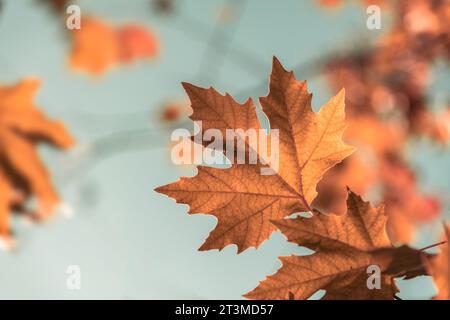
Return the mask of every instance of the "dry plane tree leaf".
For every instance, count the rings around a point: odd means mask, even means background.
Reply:
[[[394,277],[417,275],[423,274],[422,258],[429,254],[405,246],[396,248],[392,247],[385,230],[387,219],[383,206],[372,208],[368,202],[364,202],[362,198],[349,190],[347,203],[348,209],[346,215],[326,215],[316,211],[311,218],[299,217],[292,219],[283,219],[272,222],[287,236],[289,241],[316,251],[312,255],[281,257],[283,266],[273,275],[262,281],[258,287],[244,296],[251,299],[286,299],[291,296],[297,299],[307,299],[320,289],[327,290],[323,299],[393,299],[398,290],[395,284]],[[377,265],[381,271],[381,288],[369,290],[367,284],[368,275],[367,268],[372,265]]]
[[[444,226],[445,232],[445,236],[446,244],[442,248],[440,253],[437,256],[429,258],[426,264],[428,272],[433,278],[434,282],[438,289],[438,293],[433,299],[440,300],[450,300],[450,253],[449,249],[450,237],[450,227],[447,225]]]
[[[59,148],[67,148],[73,145],[74,141],[61,122],[50,120],[34,106],[33,99],[35,94],[40,85],[39,81],[35,79],[26,79],[13,86],[0,86],[0,235],[3,239],[10,240],[10,213],[12,209],[21,209],[29,195],[37,196],[38,204],[35,218],[44,218],[51,215],[56,206],[59,202],[59,198],[51,182],[50,177],[45,167],[40,160],[35,146],[37,142],[46,142]]]
[[[233,164],[228,170],[202,166],[198,166],[198,175],[188,178],[184,177],[174,183],[157,188],[156,191],[172,197],[179,203],[189,204],[189,214],[203,213],[216,216],[218,220],[217,225],[199,250],[221,249],[230,244],[236,244],[239,252],[251,247],[257,247],[268,238],[275,229],[269,220],[282,218],[297,212],[311,211],[310,204],[317,194],[316,187],[324,172],[338,163],[353,152],[353,148],[343,143],[341,139],[345,127],[344,94],[343,90],[322,107],[318,113],[312,112],[311,101],[312,96],[307,90],[306,81],[301,82],[296,80],[292,72],[286,71],[275,57],[270,82],[270,91],[268,96],[260,99],[263,109],[269,120],[271,130],[279,128],[279,170],[273,175],[260,175],[261,164]],[[237,103],[229,94],[221,95],[212,88],[204,89],[185,83],[184,86],[191,100],[193,112],[190,119],[202,121],[203,130],[214,128],[220,130],[225,137],[226,129],[259,129],[260,125],[257,118],[255,107],[251,99],[242,104]]]

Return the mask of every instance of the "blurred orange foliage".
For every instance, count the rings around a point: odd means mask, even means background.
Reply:
[[[357,146],[357,153],[332,171],[319,187],[321,194],[317,205],[327,210],[344,212],[345,202],[342,198],[347,186],[362,194],[376,194],[379,200],[386,203],[386,210],[390,217],[388,229],[394,242],[411,242],[414,238],[415,227],[419,223],[431,221],[439,214],[441,205],[437,197],[422,194],[417,184],[414,172],[408,165],[404,155],[405,144],[414,136],[425,136],[443,144],[449,140],[450,119],[446,110],[441,116],[434,115],[428,105],[427,92],[433,63],[440,58],[448,61],[450,57],[450,2],[439,0],[434,1],[420,0],[400,0],[389,3],[394,20],[392,28],[380,38],[373,47],[344,56],[332,58],[325,66],[325,72],[333,91],[343,86],[347,89],[346,107],[348,114],[349,127],[346,134],[346,140]]]

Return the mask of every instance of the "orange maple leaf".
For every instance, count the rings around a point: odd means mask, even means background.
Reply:
[[[153,58],[158,55],[159,47],[155,34],[146,28],[136,25],[131,24],[117,27],[112,26],[98,19],[83,17],[81,24],[81,30],[73,29],[73,46],[70,58],[70,64],[72,68],[82,70],[92,74],[101,74],[111,67],[119,63],[127,63],[144,58]]]
[[[316,251],[312,255],[281,257],[283,266],[272,276],[261,282],[259,286],[244,296],[251,299],[307,299],[320,289],[327,290],[323,299],[351,299],[394,299],[395,294],[398,290],[395,284],[394,277],[406,276],[413,277],[424,273],[422,260],[429,254],[405,246],[396,248],[392,247],[386,233],[385,229],[387,218],[383,206],[372,208],[368,202],[364,202],[358,195],[349,191],[347,203],[348,211],[346,215],[327,215],[315,211],[311,218],[299,217],[292,219],[283,219],[272,222],[287,236],[289,241]],[[380,288],[369,289],[368,284],[369,275],[367,270],[369,266],[377,266],[381,272]]]
[[[38,207],[35,218],[43,218],[51,214],[58,203],[59,198],[50,180],[50,176],[41,161],[35,148],[37,142],[43,141],[60,148],[66,148],[73,145],[74,141],[61,122],[50,120],[34,106],[33,98],[41,82],[35,79],[26,79],[13,86],[0,86],[0,236],[5,239],[10,240],[10,213],[13,208],[20,209],[29,195],[35,195],[38,201]]]
[[[353,148],[343,143],[341,138],[345,128],[344,95],[343,90],[322,107],[318,113],[312,112],[311,101],[312,96],[307,90],[306,81],[300,82],[296,80],[292,72],[286,71],[275,57],[270,82],[270,91],[268,96],[260,99],[263,109],[269,120],[271,130],[279,129],[279,169],[272,175],[260,175],[261,164],[244,164],[234,163],[228,170],[202,166],[198,166],[198,175],[188,178],[182,178],[177,182],[157,188],[156,191],[167,195],[190,206],[189,214],[203,213],[216,216],[219,223],[199,250],[221,249],[230,244],[236,244],[239,252],[251,247],[257,247],[268,238],[275,229],[269,220],[282,218],[297,212],[311,211],[310,204],[317,194],[315,187],[325,172],[353,152]],[[184,85],[192,104],[193,113],[190,118],[196,121],[201,120],[204,131],[213,128],[221,131],[225,137],[227,129],[259,129],[260,125],[257,118],[255,106],[250,98],[243,104],[238,103],[229,95],[221,95],[212,88],[204,89],[188,84]]]

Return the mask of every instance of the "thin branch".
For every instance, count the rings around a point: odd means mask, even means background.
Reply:
[[[223,42],[215,41],[206,44],[213,47],[216,52],[220,52],[222,50],[226,50],[228,53],[228,57],[233,63],[254,76],[259,78],[261,74],[262,70],[264,70],[265,63],[259,59],[257,55],[241,43],[234,42],[234,46],[228,48],[225,44],[229,42],[229,35],[220,30],[219,31],[218,32]],[[210,26],[197,19],[180,11],[179,16],[180,25],[177,25],[179,30],[193,39],[203,42],[206,35],[207,30],[210,29]]]
[[[419,250],[422,251],[423,251],[436,247],[447,243],[447,241],[444,241],[437,243],[423,248]]]
[[[139,130],[133,130],[113,133],[91,142],[85,144],[81,144],[70,152],[66,153],[61,156],[62,169],[58,179],[63,183],[71,181],[74,177],[78,176],[90,166],[94,166],[99,162],[114,155],[132,151],[147,150],[151,147],[160,147],[164,146],[165,137],[160,134],[156,134],[152,129],[143,129]]]

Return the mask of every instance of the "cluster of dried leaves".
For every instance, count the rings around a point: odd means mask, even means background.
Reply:
[[[338,7],[342,5],[344,1],[340,0],[318,0],[318,3],[322,6],[329,8],[334,8]],[[359,2],[364,5],[367,6],[372,5],[376,5],[380,6],[385,7],[388,5],[388,0],[355,0],[355,2]]]
[[[128,64],[138,60],[147,59],[153,59],[157,57],[159,53],[159,44],[158,39],[154,31],[147,27],[134,23],[130,23],[118,26],[113,25],[99,18],[92,17],[88,14],[83,12],[80,25],[80,29],[69,30],[68,34],[72,43],[72,48],[69,58],[69,64],[72,69],[83,71],[91,75],[100,75],[117,65]],[[66,8],[71,4],[66,0],[37,0],[43,4],[48,5],[57,16],[65,21],[67,18]],[[159,1],[152,4],[156,10],[170,10],[171,3],[167,1]]]
[[[219,222],[199,250],[221,249],[230,244],[236,245],[239,253],[251,247],[257,247],[278,229],[292,242],[316,251],[313,255],[282,257],[283,267],[245,296],[254,299],[305,299],[321,289],[327,290],[324,299],[393,299],[398,291],[394,278],[403,277],[408,279],[429,273],[432,265],[437,272],[431,272],[440,288],[449,283],[448,270],[443,262],[448,253],[444,252],[438,257],[406,246],[394,247],[385,232],[387,216],[383,205],[374,209],[353,192],[348,192],[346,214],[323,213],[312,206],[317,195],[316,187],[326,171],[353,153],[354,148],[341,141],[346,126],[344,110],[345,95],[343,89],[316,113],[311,110],[312,95],[308,92],[306,81],[297,81],[292,73],[285,70],[278,60],[274,58],[268,96],[260,99],[263,110],[269,121],[271,130],[278,129],[280,138],[279,153],[279,170],[273,175],[261,175],[259,170],[263,164],[244,164],[234,163],[227,169],[198,166],[198,174],[193,177],[184,177],[174,183],[157,188],[156,191],[172,197],[179,203],[188,204],[190,214],[200,213],[214,215]],[[204,131],[211,128],[219,129],[225,135],[226,129],[260,129],[255,106],[251,98],[241,105],[229,95],[221,95],[212,88],[204,89],[185,83],[184,87],[191,101],[193,112],[190,119],[202,122]],[[367,284],[367,267],[376,264],[382,272],[381,290],[369,290]],[[244,138],[248,150],[260,149]],[[292,218],[293,213],[308,212],[310,217],[299,216]]]
[[[82,70],[94,75],[101,74],[113,66],[120,63],[129,63],[138,59],[149,58],[154,58],[158,55],[159,49],[159,45],[155,34],[150,30],[144,27],[134,24],[129,24],[117,27],[112,26],[98,19],[84,17],[81,23],[83,28],[71,31],[74,41],[72,51],[70,58],[70,63],[73,69]]]
[[[346,191],[346,186],[361,194],[377,194],[386,204],[386,209],[390,218],[388,228],[392,241],[400,243],[413,241],[417,224],[433,221],[439,214],[441,207],[439,198],[433,195],[423,194],[417,185],[414,171],[409,166],[404,156],[405,147],[410,140],[420,136],[426,136],[436,143],[447,144],[450,139],[450,109],[445,110],[437,114],[432,110],[427,92],[433,66],[437,60],[450,61],[450,2],[441,0],[401,0],[397,1],[382,1],[393,19],[393,27],[381,36],[373,46],[349,55],[333,58],[325,65],[325,73],[333,89],[343,86],[347,89],[347,111],[349,128],[344,139],[359,147],[357,152],[330,172],[329,177],[318,187],[322,194],[315,202],[320,209],[341,213],[345,211],[345,201],[341,198]]]

